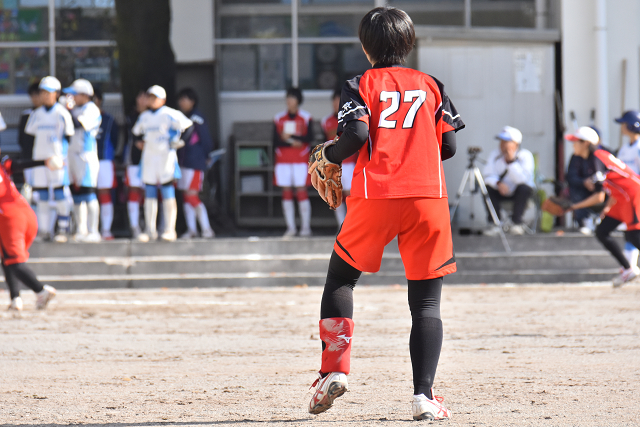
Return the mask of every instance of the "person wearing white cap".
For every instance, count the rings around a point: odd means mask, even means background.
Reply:
[[[617,242],[611,237],[611,233],[622,224],[626,224],[625,240],[637,248],[640,247],[640,184],[640,177],[631,170],[627,165],[607,151],[599,148],[597,135],[593,129],[583,127],[565,138],[577,144],[585,145],[585,150],[596,157],[602,166],[592,177],[594,191],[592,195],[577,203],[572,204],[567,211],[575,211],[604,203],[608,193],[609,197],[602,211],[603,217],[595,232],[597,238],[619,263],[622,268],[620,274],[613,279],[613,286],[618,287],[640,276],[640,268],[636,265],[631,264],[624,254]],[[581,149],[582,156],[587,155]]]
[[[74,211],[76,222],[76,229],[75,240],[82,242],[101,242],[101,236],[98,229],[100,210],[96,192],[99,167],[96,138],[101,124],[101,114],[99,109],[92,100],[94,91],[90,82],[84,79],[76,79],[69,88],[62,91],[72,97],[75,105],[71,111],[75,128],[75,132],[71,139],[68,154],[68,161],[71,189],[75,206]]]
[[[512,225],[509,229],[510,234],[523,235],[525,230],[522,225],[522,218],[527,202],[533,193],[534,185],[534,171],[535,165],[533,156],[531,152],[521,147],[522,139],[522,133],[516,128],[506,125],[496,137],[500,142],[500,147],[489,154],[488,160],[483,171],[483,177],[492,203],[499,216],[501,215],[501,201],[513,201]],[[484,234],[493,235],[498,233],[497,226],[487,229]],[[492,222],[491,216],[488,216],[488,221]]]
[[[617,152],[615,156],[625,163],[635,174],[640,174],[640,113],[636,110],[628,110],[620,117],[613,120],[621,126],[620,131],[627,141],[627,143],[623,143]],[[625,245],[624,253],[631,265],[638,265],[638,259],[640,255],[640,251],[628,242]]]
[[[139,138],[136,143],[142,151],[141,169],[142,181],[145,185],[145,200],[144,205],[146,228],[146,232],[139,235],[138,240],[145,241],[157,238],[156,224],[158,209],[158,186],[161,187],[165,228],[161,238],[168,241],[176,240],[176,233],[177,207],[175,193],[174,180],[180,178],[180,171],[178,164],[176,150],[184,145],[184,141],[189,139],[193,130],[193,122],[181,112],[166,106],[166,92],[162,87],[155,85],[147,90],[149,109],[141,114],[132,129],[132,133]]]
[[[25,134],[34,135],[33,160],[44,160],[53,156],[58,156],[64,158],[65,168],[53,171],[43,166],[33,168],[32,183],[33,190],[39,194],[39,200],[37,206],[39,236],[47,241],[53,233],[53,229],[49,214],[49,189],[52,189],[57,211],[58,233],[53,240],[60,242],[65,242],[70,228],[70,213],[71,207],[67,199],[64,189],[69,183],[68,172],[66,164],[68,145],[68,138],[74,135],[74,124],[70,113],[64,106],[57,102],[61,86],[59,80],[51,76],[46,76],[40,82],[41,100],[43,104],[32,112],[25,128]]]
[[[599,145],[599,137],[597,132],[592,128],[584,126],[578,129],[574,134],[568,135],[565,139],[573,143],[573,149],[574,153],[570,159],[567,171],[565,178],[568,185],[569,193],[569,197],[572,203],[577,203],[590,197],[595,191],[595,187],[592,177],[598,172],[603,172],[605,169],[603,164],[592,154]],[[593,234],[590,218],[590,214],[599,212],[603,206],[602,205],[592,207],[588,209],[580,209],[573,212],[573,219],[578,224],[579,230],[582,234],[589,235]]]

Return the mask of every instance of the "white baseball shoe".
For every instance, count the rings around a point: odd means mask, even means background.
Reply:
[[[48,304],[56,295],[56,289],[48,285],[44,285],[43,290],[36,294],[36,307],[39,311],[45,309]]]
[[[322,378],[319,373],[319,378],[313,383],[311,387],[316,386],[316,390],[311,399],[309,406],[309,413],[314,414],[319,414],[329,409],[336,398],[342,396],[347,390],[348,384],[346,374],[339,372],[333,372]]]
[[[61,233],[54,235],[53,241],[57,243],[67,243],[68,241],[68,236],[65,234]]]
[[[92,233],[90,233],[85,237],[84,242],[91,243],[98,243],[102,241],[102,238],[100,234],[96,232]]]
[[[451,412],[442,404],[443,398],[434,394],[434,390],[431,388],[431,392],[434,399],[429,399],[423,394],[413,396],[412,407],[413,419],[417,421],[420,420],[431,420],[429,421],[451,419]]]
[[[283,238],[287,238],[285,239],[291,238],[296,236],[297,232],[298,231],[294,228],[295,229],[287,229],[283,235]]]
[[[632,266],[631,268],[622,270],[618,277],[613,278],[613,288],[621,287],[622,285],[631,281],[638,277],[640,274],[640,268],[637,266]]]
[[[21,297],[17,297],[12,299],[10,304],[8,308],[8,310],[13,311],[22,311],[23,309],[23,301]]]
[[[201,237],[204,238],[214,238],[215,236],[215,235],[214,231],[210,228],[208,229],[202,230]]]
[[[161,239],[165,241],[172,242],[176,240],[177,239],[177,235],[175,231],[166,231],[161,234]]]
[[[185,233],[181,235],[179,239],[182,240],[188,240],[192,239],[197,238],[197,233],[190,231],[186,231]]]
[[[300,230],[299,236],[302,237],[308,237],[312,236],[312,232],[310,228],[304,228]]]

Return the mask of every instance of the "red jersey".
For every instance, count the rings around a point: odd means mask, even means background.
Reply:
[[[333,114],[327,116],[322,119],[321,124],[325,140],[326,141],[332,140],[336,137],[338,128],[338,118],[337,114]],[[356,163],[358,158],[358,151],[351,156],[344,160],[343,163]]]
[[[635,230],[640,229],[640,176],[636,175],[627,165],[607,151],[599,149],[595,151],[594,155],[603,162],[607,169],[606,175],[602,183],[603,188],[616,202],[611,208],[607,215],[626,224],[628,230]]]
[[[6,160],[0,167],[0,221],[12,215],[20,214],[20,210],[24,208],[31,210],[31,208],[26,200],[20,193],[11,179],[11,160]]]
[[[351,196],[375,199],[384,198],[408,198],[412,197],[447,198],[445,181],[441,158],[442,136],[445,132],[461,130],[465,126],[455,108],[445,93],[442,83],[431,76],[415,70],[398,66],[388,67],[374,67],[363,74],[347,81],[342,91],[341,110],[338,115],[339,126],[338,133],[342,132],[344,125],[351,120],[361,120],[369,126],[369,141],[360,150],[353,177]]]
[[[311,135],[311,127],[312,119],[311,114],[301,109],[294,115],[289,114],[286,110],[274,116],[275,135],[274,136],[275,158],[275,163],[308,163],[309,153],[310,155],[309,143],[312,139]],[[292,135],[300,137],[299,141],[303,143],[303,147],[293,147],[287,142],[282,140],[280,136],[283,132]]]

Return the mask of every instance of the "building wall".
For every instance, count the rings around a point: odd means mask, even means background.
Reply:
[[[622,109],[640,109],[640,27],[637,20],[640,15],[640,0],[608,0],[606,9],[607,17],[607,41],[608,105],[608,117],[603,117],[603,108],[598,103],[598,92],[596,22],[597,0],[563,0],[561,11],[562,33],[562,58],[564,115],[570,131],[569,112],[574,110],[580,125],[589,125],[589,116],[591,109],[596,109],[596,125],[603,130],[609,129],[602,137],[604,142],[612,148],[618,148],[620,140],[619,127],[612,121],[614,117],[619,117]],[[623,59],[626,59],[626,79],[623,91],[622,67]],[[624,92],[624,107],[622,104]]]

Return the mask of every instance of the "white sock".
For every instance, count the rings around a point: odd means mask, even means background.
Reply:
[[[311,208],[310,200],[306,199],[308,200],[298,201],[298,205],[300,213],[301,223],[301,230],[310,230]]]
[[[211,226],[209,221],[208,214],[207,210],[205,206],[201,201],[200,203],[196,208],[196,214],[202,230],[210,230]]]
[[[637,266],[638,264],[638,258],[640,254],[640,252],[637,248],[633,247],[629,248],[630,247],[625,246],[624,253],[625,258],[627,259],[631,267]]]
[[[346,206],[344,202],[334,211],[337,222],[340,227],[344,221],[346,214]]]
[[[50,206],[48,201],[38,201],[37,206],[37,216],[39,232],[44,233],[51,233],[52,227],[50,211]]]
[[[127,203],[127,207],[130,225],[131,228],[139,228],[139,216],[140,206],[139,202],[129,201]]]
[[[100,206],[98,200],[92,200],[87,203],[87,208],[88,214],[87,219],[88,233],[95,234],[99,232]]]
[[[162,201],[163,206],[164,225],[163,232],[166,233],[175,233],[175,230],[177,218],[177,202],[175,198],[165,199]]]
[[[76,224],[76,234],[81,235],[87,235],[88,233],[87,223],[88,213],[87,202],[82,202],[74,205],[74,213]]]
[[[58,222],[59,232],[64,233],[68,233],[70,229],[70,218],[71,204],[65,199],[56,201],[56,209],[58,216]]]
[[[184,211],[185,221],[187,225],[188,231],[194,234],[198,233],[197,232],[196,217],[196,212],[193,206],[189,203],[184,203],[183,205]]]
[[[100,210],[101,228],[103,233],[110,233],[113,220],[113,214],[114,212],[113,203],[105,203],[100,206]]]
[[[146,225],[146,229],[149,234],[153,234],[156,233],[156,224],[158,209],[158,198],[146,198],[144,204],[145,221]]]
[[[282,207],[287,227],[287,230],[296,230],[295,215],[295,208],[293,200],[282,200]]]

